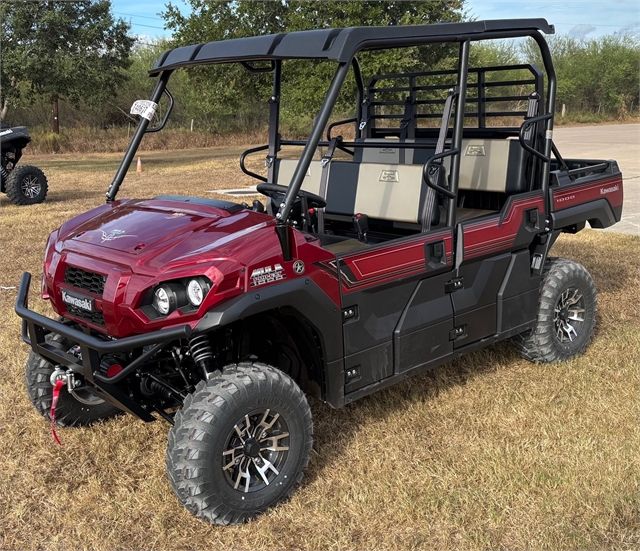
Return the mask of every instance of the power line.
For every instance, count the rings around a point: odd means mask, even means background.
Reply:
[[[137,27],[144,27],[158,29],[162,30],[166,30],[165,27],[163,27],[148,25],[137,23],[131,23],[131,24],[136,26]]]
[[[131,17],[149,19],[154,20],[163,21],[163,19],[158,17],[155,17],[140,15],[126,13],[118,12],[112,12],[117,15],[119,15]]]

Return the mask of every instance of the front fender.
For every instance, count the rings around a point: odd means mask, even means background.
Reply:
[[[324,291],[310,278],[303,277],[285,281],[279,284],[253,290],[216,306],[207,312],[194,329],[194,332],[208,332],[256,314],[284,307],[291,307],[307,320],[319,336],[322,346],[325,377],[325,400],[338,407],[344,394],[342,317],[340,310]]]

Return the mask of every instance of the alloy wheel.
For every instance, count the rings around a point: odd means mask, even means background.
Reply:
[[[228,438],[223,455],[222,468],[228,483],[236,490],[246,493],[255,492],[269,485],[279,474],[289,452],[289,434],[286,422],[280,414],[269,409],[255,411],[246,415],[236,423]]]
[[[21,186],[21,190],[24,196],[33,199],[39,195],[41,191],[41,185],[37,177],[33,176],[25,176],[22,181]]]
[[[554,322],[556,331],[556,335],[560,343],[572,342],[579,335],[584,323],[585,306],[583,295],[578,288],[569,287],[560,296],[554,310]]]

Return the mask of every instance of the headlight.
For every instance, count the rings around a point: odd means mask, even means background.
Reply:
[[[154,293],[153,302],[152,304],[156,311],[162,315],[167,315],[175,309],[177,305],[177,297],[175,292],[167,285],[159,286]]]
[[[196,306],[196,307],[201,305],[203,301],[211,287],[207,280],[203,278],[190,279],[187,285],[187,297],[192,306]]]
[[[202,304],[205,298],[212,288],[213,284],[206,276],[197,276],[193,277],[173,280],[164,282],[149,290],[141,307],[142,311],[152,319],[157,319],[158,315],[164,317],[180,309],[185,313],[191,313]]]

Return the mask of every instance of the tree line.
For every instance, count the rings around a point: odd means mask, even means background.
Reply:
[[[64,127],[80,126],[100,128],[125,127],[136,122],[127,114],[132,101],[149,96],[153,83],[146,73],[163,51],[182,45],[248,36],[322,28],[367,25],[393,25],[424,24],[467,19],[464,0],[404,1],[371,1],[279,0],[270,2],[187,0],[192,12],[186,16],[170,3],[162,15],[173,38],[143,44],[131,38],[129,24],[112,16],[110,0],[75,1],[45,0],[38,2],[0,2],[1,35],[0,115],[15,124],[54,127],[58,119]],[[638,115],[639,43],[633,36],[609,35],[601,38],[580,40],[564,35],[548,37],[558,76],[557,108],[564,104],[570,115],[582,114],[612,119],[622,119]],[[218,133],[249,131],[266,126],[268,113],[265,106],[270,94],[271,74],[251,75],[236,64],[176,71],[169,84],[177,103],[171,125]],[[319,107],[335,67],[332,63],[291,60],[283,65],[282,115],[285,128],[296,134],[308,128]],[[380,52],[364,52],[359,56],[366,79],[374,74],[456,68],[457,50],[451,44]],[[531,39],[475,43],[470,54],[472,67],[526,63],[542,65],[536,45]],[[333,115],[353,115],[353,82],[348,82]]]

